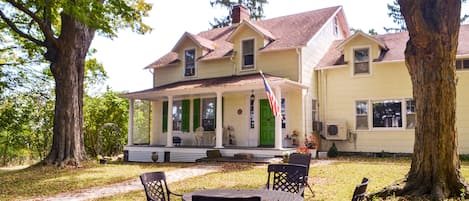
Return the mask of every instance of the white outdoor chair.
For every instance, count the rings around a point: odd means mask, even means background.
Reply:
[[[204,128],[200,126],[201,127],[196,128],[194,135],[195,139],[194,141],[194,145],[201,145],[202,143],[203,136],[204,130]]]

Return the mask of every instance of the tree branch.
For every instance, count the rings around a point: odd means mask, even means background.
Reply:
[[[44,42],[37,39],[21,31],[11,20],[7,18],[3,12],[3,11],[0,10],[0,17],[11,29],[22,37],[27,39],[31,41],[40,46],[46,47],[46,45]]]
[[[23,12],[29,16],[36,22],[46,38],[46,40],[51,41],[57,46],[57,42],[55,37],[54,36],[53,32],[48,25],[43,22],[37,15],[22,5],[13,0],[5,0],[8,2],[13,6]]]

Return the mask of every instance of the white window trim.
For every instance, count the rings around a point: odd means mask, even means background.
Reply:
[[[364,77],[368,77],[372,76],[372,66],[373,62],[372,49],[371,45],[365,45],[363,46],[353,46],[351,49],[350,56],[351,54],[351,62],[350,69],[351,77],[359,77],[357,78]],[[367,74],[362,73],[360,74],[355,74],[354,70],[355,68],[355,55],[354,53],[356,49],[366,49],[364,48],[368,48],[369,60],[369,73]]]
[[[184,78],[192,78],[197,77],[197,48],[195,47],[188,47],[183,50],[183,68],[182,73]],[[194,50],[194,75],[190,76],[187,76],[185,75],[186,65],[185,55],[186,51],[190,51],[188,50]]]
[[[257,53],[257,49],[256,38],[254,37],[247,37],[249,38],[245,38],[241,39],[240,44],[240,53],[241,51],[240,58],[240,72],[244,72],[255,71],[256,69]],[[252,68],[247,69],[243,69],[244,65],[243,58],[244,60],[243,49],[243,42],[248,40],[253,40],[253,54],[254,56]],[[249,65],[248,67],[250,67]]]
[[[461,68],[463,69],[457,69],[457,65],[456,67],[456,72],[465,72],[465,73],[469,72],[469,69]],[[467,60],[469,63],[469,58],[465,57],[461,57],[463,58],[456,58],[456,60],[462,60],[462,62],[465,62],[463,60]],[[455,63],[456,65],[456,62]]]

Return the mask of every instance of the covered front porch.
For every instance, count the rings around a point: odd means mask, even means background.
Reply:
[[[277,99],[282,108],[282,115],[278,117],[273,116],[266,96],[262,79],[259,74],[244,75],[197,80],[190,80],[157,87],[148,90],[122,95],[130,100],[129,117],[128,144],[124,149],[128,151],[128,160],[133,161],[150,161],[153,152],[157,152],[164,159],[165,153],[170,154],[171,161],[193,162],[195,159],[205,157],[207,150],[218,149],[223,155],[230,156],[237,153],[251,153],[257,157],[272,157],[281,155],[285,151],[294,149],[295,145],[286,137],[295,131],[304,134],[305,126],[304,98],[306,93],[306,87],[290,80],[267,75],[269,81]],[[134,135],[135,127],[134,104],[137,99],[151,102],[151,110],[148,143],[134,142]]]

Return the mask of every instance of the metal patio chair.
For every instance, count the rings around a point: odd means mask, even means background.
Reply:
[[[299,194],[303,195],[305,183],[307,180],[307,167],[303,165],[293,164],[269,164],[268,167],[268,178],[266,188],[270,190],[276,190]]]
[[[364,199],[366,192],[367,186],[369,182],[369,179],[367,178],[363,178],[361,184],[357,185],[354,191],[353,198],[352,196],[352,201],[360,201],[364,200]]]
[[[170,197],[171,193],[173,195],[182,197],[182,195],[171,192],[168,187],[166,180],[166,177],[164,172],[148,172],[150,173],[145,173],[140,176],[141,181],[144,187],[145,193],[146,193],[146,197],[148,201],[170,201]]]
[[[292,153],[289,155],[288,162],[290,164],[296,164],[303,165],[307,167],[307,171],[306,174],[308,177],[309,173],[311,157],[311,154]],[[312,194],[313,198],[315,195],[311,186],[310,186],[308,181],[306,179],[306,185],[309,189]]]

